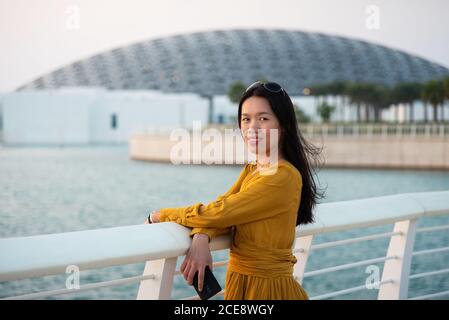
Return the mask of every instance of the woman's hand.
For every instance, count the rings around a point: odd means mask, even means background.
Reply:
[[[192,285],[195,274],[198,270],[198,287],[201,292],[203,289],[204,278],[205,268],[207,264],[212,272],[213,265],[212,256],[210,251],[209,244],[209,238],[207,234],[196,233],[193,238],[192,243],[186,256],[180,268],[180,269],[183,274],[185,279],[189,285]]]
[[[160,221],[160,212],[156,211],[153,211],[152,215],[151,213],[151,216],[153,223],[159,223]]]
[[[159,212],[155,210],[151,212],[151,218],[153,222],[153,223],[157,223],[160,222],[160,212]],[[148,224],[150,223],[148,219],[148,217],[144,222],[144,224]]]

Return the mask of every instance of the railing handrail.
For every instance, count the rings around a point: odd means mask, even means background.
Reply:
[[[68,265],[75,265],[82,270],[171,258],[184,255],[190,246],[189,229],[172,222],[152,225],[138,225],[35,236],[0,239],[0,281],[5,281],[65,273]],[[449,191],[430,192],[402,194],[355,200],[327,203],[317,205],[314,224],[297,227],[297,237],[381,225],[430,216],[449,214]],[[227,235],[218,237],[211,242],[211,250],[219,250],[229,248],[231,238]]]
[[[177,257],[185,254],[190,246],[189,229],[175,223],[171,222],[151,225],[136,225],[62,233],[0,239],[0,281],[6,281],[66,273],[67,266],[74,265],[81,270],[94,269],[118,265],[137,263],[165,258]],[[229,248],[230,244],[229,236],[219,236],[211,244],[212,250],[220,250]]]
[[[315,223],[297,228],[297,237],[331,232],[389,224],[405,220],[416,219],[429,216],[435,216],[449,214],[449,191],[434,191],[432,192],[408,193],[344,201],[319,204],[315,211]],[[334,213],[338,211],[338,215]]]

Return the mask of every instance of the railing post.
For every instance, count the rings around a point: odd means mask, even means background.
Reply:
[[[342,124],[338,124],[337,127],[337,135],[339,138],[343,137],[344,133],[344,125]]]
[[[137,300],[167,300],[171,299],[171,294],[173,283],[174,274],[176,269],[177,257],[173,258],[155,260],[146,262],[144,272],[144,276],[153,274],[155,278],[141,281],[138,292]]]
[[[425,136],[427,139],[430,135],[430,127],[427,123],[425,126]]]
[[[373,134],[373,125],[370,125],[370,123],[367,127],[367,136],[370,138],[372,138]]]
[[[388,138],[389,133],[388,132],[388,126],[386,125],[381,125],[381,135],[382,139],[384,139]]]
[[[295,243],[294,250],[302,250],[295,252],[294,256],[297,258],[297,262],[295,265],[293,274],[296,280],[301,284],[302,284],[304,274],[310,252],[311,247],[313,239],[313,235],[308,235],[310,236],[298,237]]]
[[[314,133],[313,130],[312,125],[308,124],[310,125],[307,125],[307,130],[309,137],[309,138],[313,138],[314,137]]]
[[[396,128],[396,137],[402,137],[403,135],[403,126],[401,125],[397,125]]]
[[[402,300],[407,298],[408,294],[409,277],[415,236],[416,232],[416,227],[417,219],[412,220],[400,221],[395,223],[393,232],[400,232],[402,235],[392,236],[388,248],[387,257],[396,255],[397,259],[385,260],[381,281],[394,280],[390,282],[380,285],[378,297],[379,300]]]

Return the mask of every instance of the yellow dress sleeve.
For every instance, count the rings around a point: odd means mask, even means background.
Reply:
[[[273,175],[259,175],[255,177],[249,183],[246,189],[223,197],[206,205],[198,203],[188,207],[174,208],[167,208],[159,210],[161,214],[160,219],[161,222],[172,221],[185,226],[190,227],[225,228],[269,218],[285,212],[285,206],[296,204],[294,200],[287,203],[285,201],[301,192],[302,182],[296,175],[285,167],[280,166]]]
[[[190,237],[192,237],[198,233],[207,234],[209,238],[209,241],[218,236],[230,232],[231,228],[230,227],[220,228],[200,227],[196,227],[191,230]],[[246,175],[247,166],[245,166],[240,173],[239,177],[236,181],[226,193],[217,197],[218,198],[214,201],[219,201],[223,198],[239,191],[243,180]]]

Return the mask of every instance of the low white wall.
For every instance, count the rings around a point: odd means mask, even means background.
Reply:
[[[415,169],[428,169],[449,170],[449,140],[444,137],[404,137],[400,138],[390,137],[386,139],[362,137],[345,137],[341,138],[329,137],[325,140],[317,139],[309,139],[314,145],[323,147],[322,153],[325,167],[372,168]],[[149,161],[173,162],[172,151],[179,142],[170,140],[169,136],[155,135],[136,135],[131,138],[129,146],[130,159]],[[239,164],[249,158],[246,152],[242,152],[243,148],[236,147],[237,152],[231,149],[227,152],[223,151],[220,155],[209,156],[204,150],[211,149],[215,142],[217,150],[223,145],[232,142],[223,135],[223,140],[210,142],[201,141],[201,147],[189,153],[184,153],[182,163],[195,163],[193,159],[202,159],[202,163],[229,164],[235,159],[234,163]],[[239,144],[243,143],[241,139],[236,139]]]

